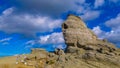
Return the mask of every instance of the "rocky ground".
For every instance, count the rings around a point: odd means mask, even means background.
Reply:
[[[3,58],[0,59],[0,68],[120,68],[120,49],[115,47],[115,45],[111,43],[104,39],[101,40],[88,28],[87,27],[82,20],[78,17],[73,15],[69,15],[67,19],[62,25],[62,29],[65,41],[65,42],[67,46],[66,50],[64,51],[61,49],[57,49],[53,52],[52,53],[48,52],[43,49],[32,49],[31,54],[18,56],[15,57]],[[9,60],[10,62],[7,61]]]

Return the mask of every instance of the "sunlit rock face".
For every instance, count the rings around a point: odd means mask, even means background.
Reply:
[[[62,24],[62,28],[64,37],[66,44],[73,46],[77,46],[77,44],[84,45],[90,44],[94,44],[96,42],[97,38],[97,37],[92,31],[87,28],[87,27],[81,19],[82,18],[73,15],[69,15],[66,21]]]
[[[72,15],[69,15],[67,19],[62,25],[63,37],[64,35],[65,43],[67,44],[67,48],[65,49],[69,52],[70,51],[74,52],[78,49],[76,48],[81,48],[89,50],[99,50],[101,48],[102,50],[106,50],[109,51],[111,49],[115,50],[115,49],[114,45],[106,41],[98,39],[98,37],[88,28],[87,27],[83,21],[82,21],[80,17]]]

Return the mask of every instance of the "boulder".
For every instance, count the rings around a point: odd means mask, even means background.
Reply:
[[[60,49],[55,49],[55,54],[58,55],[65,55],[64,50]]]

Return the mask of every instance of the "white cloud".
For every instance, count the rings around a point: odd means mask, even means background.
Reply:
[[[47,44],[45,43],[47,42],[49,37],[51,36],[49,35],[45,36],[42,36],[40,37],[40,41],[39,42],[43,44]]]
[[[94,7],[97,8],[103,6],[103,5],[105,2],[105,0],[95,0]]]
[[[66,48],[65,44],[59,44],[57,45],[53,45],[53,48],[57,48],[64,49]]]
[[[29,40],[31,41],[28,41],[24,44],[28,45],[32,45],[36,44],[34,40]]]
[[[0,31],[3,31],[9,33],[20,33],[28,35],[34,35],[39,32],[50,32],[54,30],[52,29],[59,28],[60,28],[63,21],[60,19],[53,19],[49,17],[45,16],[34,15],[28,14],[20,14],[16,15],[12,14],[12,12],[9,13],[8,10],[10,11],[11,8],[8,9],[7,8],[4,12],[3,10],[4,14],[0,16]]]
[[[13,38],[9,37],[7,38],[1,39],[0,42],[6,42],[11,40]]]
[[[10,40],[13,38],[9,37],[7,38],[2,39],[1,38],[0,43],[2,43],[2,45],[8,45]]]
[[[65,44],[62,32],[55,32],[53,33],[48,35],[42,36],[41,36],[37,39],[28,41],[24,44],[26,45],[25,50],[27,48],[28,49],[29,48],[36,47],[36,44],[38,44],[37,47],[45,47],[50,48],[48,47],[55,48],[60,48],[64,49],[66,47]],[[52,46],[49,46],[50,45]]]
[[[95,27],[94,27],[92,31],[96,34],[99,35],[100,35],[102,31],[101,30],[99,26]]]
[[[30,40],[26,42],[25,45],[25,49],[28,49],[34,47],[35,43],[36,45],[36,40]]]
[[[96,35],[100,36],[102,32],[102,31],[98,25],[96,28],[95,26],[92,30]]]
[[[105,39],[106,33],[108,32],[106,32],[102,30],[101,30],[100,26],[97,26],[93,28],[92,31],[97,35],[99,39]]]
[[[64,40],[62,32],[58,33],[53,33],[49,35],[43,36],[40,37],[39,43],[44,44],[59,44],[64,43]]]

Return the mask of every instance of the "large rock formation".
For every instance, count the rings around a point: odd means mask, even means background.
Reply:
[[[90,31],[92,30],[89,30],[82,20],[78,17],[73,15],[69,15],[67,20],[62,24],[62,28],[65,40],[65,41],[69,47],[69,45],[72,46],[77,46],[77,43],[81,44],[79,45],[83,45],[94,44],[96,42],[97,38],[98,37],[94,34],[92,34],[94,33]]]
[[[99,40],[95,34],[88,28],[87,27],[83,21],[82,22],[81,18],[73,15],[69,15],[67,19],[62,25],[62,29],[65,41],[65,42],[67,45],[67,52],[73,51],[71,52],[75,51],[74,49],[76,48],[77,50],[77,46],[79,48],[83,48],[87,50],[99,50],[97,51],[101,50],[103,51],[104,50],[111,51],[109,52],[113,51],[117,50],[116,49],[113,44],[110,43],[104,40]]]
[[[116,46],[104,39],[102,40],[98,39],[98,37],[88,28],[87,27],[83,21],[82,22],[81,18],[73,15],[69,15],[67,19],[62,25],[62,29],[65,41],[65,42],[67,46],[66,51],[68,55],[69,53],[73,55],[71,56],[75,55],[73,56],[80,59],[85,59],[88,63],[90,59],[91,60],[94,62],[98,62],[103,63],[108,62],[105,64],[108,64],[109,66],[109,64],[113,65],[113,68],[115,64],[117,67],[114,68],[118,68],[119,68],[120,64],[119,65],[120,61],[120,53],[119,49],[115,47]],[[104,68],[106,67],[98,66],[98,68]],[[112,65],[111,67],[107,66],[109,67],[107,68],[112,68]],[[97,68],[97,65],[95,65],[96,67],[94,68]],[[72,60],[74,60],[73,57]],[[90,62],[89,64],[91,64]],[[92,65],[94,65],[93,63]]]

